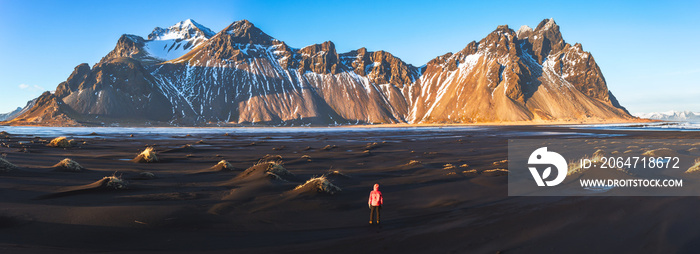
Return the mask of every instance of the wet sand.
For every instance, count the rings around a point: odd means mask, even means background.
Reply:
[[[190,135],[150,135],[102,134],[74,137],[77,146],[69,148],[46,147],[53,136],[3,135],[1,152],[19,169],[0,173],[0,253],[147,253],[280,253],[284,252],[383,253],[534,253],[549,252],[568,253],[615,252],[619,253],[694,252],[700,247],[700,220],[696,214],[700,207],[700,199],[696,197],[507,197],[507,172],[487,170],[508,168],[501,162],[507,158],[507,139],[512,138],[700,138],[700,132],[575,130],[562,127],[513,126],[488,127],[423,131],[410,130],[301,133],[199,133]],[[372,185],[380,182],[385,202],[380,226],[368,226],[369,209],[365,203]],[[343,191],[332,195],[308,189],[293,189],[311,178],[324,175]],[[291,174],[275,177],[251,168],[262,161],[278,161]],[[157,150],[158,163],[136,163],[131,161],[149,145]],[[54,165],[65,158],[69,158],[86,168],[78,172],[57,169]],[[115,175],[127,182],[126,188],[111,188],[103,178]],[[214,167],[222,160],[227,160],[232,168]]]

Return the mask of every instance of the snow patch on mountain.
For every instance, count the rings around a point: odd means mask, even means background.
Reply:
[[[191,19],[187,19],[165,29],[156,27],[145,42],[144,48],[149,55],[160,60],[166,61],[178,58],[190,51],[192,49],[205,42],[216,34],[213,31]]]

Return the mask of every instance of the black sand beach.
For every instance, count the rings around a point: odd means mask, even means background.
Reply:
[[[695,252],[700,245],[700,200],[696,197],[509,197],[507,190],[507,143],[511,138],[584,138],[588,139],[653,138],[687,139],[700,138],[700,132],[581,130],[561,127],[511,126],[448,128],[438,130],[391,130],[366,129],[350,132],[246,133],[210,133],[163,135],[100,134],[99,127],[92,136],[66,136],[75,142],[68,148],[46,146],[56,136],[2,135],[2,154],[18,168],[0,174],[0,253],[271,253],[303,252],[360,253],[580,253],[615,252],[620,253]],[[374,183],[380,183],[385,202],[380,226],[368,226],[367,196]],[[314,186],[296,187],[320,175],[342,190],[333,194],[318,191]],[[147,147],[155,148],[157,161],[138,163],[132,160]],[[54,166],[67,157],[84,167],[78,172]],[[110,182],[110,176],[124,182]]]

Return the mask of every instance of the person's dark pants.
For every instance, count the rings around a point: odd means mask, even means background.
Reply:
[[[370,211],[370,223],[377,223],[378,225],[380,218],[380,214],[381,206],[371,206]],[[374,220],[375,216],[376,214],[376,221]]]

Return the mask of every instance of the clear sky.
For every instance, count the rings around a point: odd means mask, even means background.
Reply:
[[[332,40],[340,53],[366,46],[370,50],[385,50],[414,65],[422,65],[436,56],[460,50],[471,41],[481,39],[500,25],[506,24],[516,31],[522,24],[534,27],[544,18],[553,18],[560,26],[564,39],[569,43],[582,43],[584,50],[591,52],[601,68],[610,89],[631,112],[682,110],[700,111],[700,1],[560,1],[277,1],[127,1],[60,1],[0,0],[0,92],[0,112],[7,112],[48,90],[52,91],[69,76],[75,66],[81,63],[95,64],[114,47],[121,34],[128,33],[146,37],[156,26],[167,27],[186,19],[191,18],[217,32],[236,20],[247,19],[268,34],[296,48]]]

